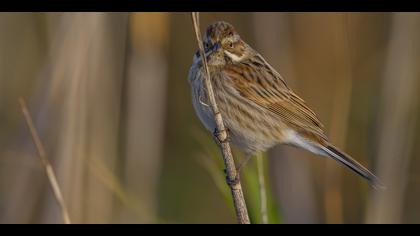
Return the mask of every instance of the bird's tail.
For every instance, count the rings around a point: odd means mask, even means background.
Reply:
[[[367,180],[368,180],[370,185],[376,189],[384,189],[385,187],[377,177],[366,168],[348,155],[341,151],[337,148],[330,144],[327,144],[320,147],[326,154],[334,159],[352,170]]]

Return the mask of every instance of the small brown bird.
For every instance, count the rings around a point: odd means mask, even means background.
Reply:
[[[225,124],[229,131],[230,140],[249,156],[266,150],[278,144],[287,144],[302,148],[319,155],[328,156],[341,163],[369,181],[373,187],[381,187],[381,183],[375,175],[348,155],[332,145],[324,134],[322,125],[315,114],[300,97],[295,94],[288,86],[282,77],[261,55],[242,40],[231,24],[220,21],[210,25],[207,29],[203,40],[205,52],[210,72],[210,79],[214,90],[216,101],[223,116]],[[193,58],[193,63],[189,73],[189,79],[192,89],[193,105],[200,120],[209,131],[213,132],[216,128],[214,116],[210,107],[204,82],[205,73],[198,49]]]

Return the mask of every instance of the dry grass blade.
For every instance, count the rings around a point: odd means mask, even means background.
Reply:
[[[227,178],[232,181],[237,175],[236,167],[234,161],[230,146],[227,140],[228,136],[224,125],[222,116],[218,108],[215,98],[212,86],[210,80],[210,74],[205,55],[204,49],[199,26],[199,12],[192,12],[192,18],[194,29],[205,71],[206,71],[205,82],[206,89],[208,93],[209,101],[215,117],[216,126],[219,132],[218,138],[220,141],[220,146],[226,168]],[[250,222],[245,201],[244,196],[242,190],[241,184],[239,181],[235,184],[229,185],[233,198],[236,215],[239,224],[249,224]]]
[[[264,224],[268,224],[268,220],[267,201],[266,185],[265,181],[264,164],[264,162],[262,154],[258,154],[257,157],[258,180],[259,184],[260,204],[260,210],[262,222]]]
[[[61,209],[62,213],[63,220],[65,224],[71,224],[71,222],[68,211],[63,198],[57,179],[52,166],[49,161],[44,147],[41,141],[30,114],[25,102],[23,98],[19,98],[22,113],[25,119],[32,136],[33,140],[38,152],[38,154],[45,168],[46,173],[49,181],[51,185],[54,195]]]

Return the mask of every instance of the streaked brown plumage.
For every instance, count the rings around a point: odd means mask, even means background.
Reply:
[[[231,25],[225,22],[216,22],[208,27],[204,37],[204,46],[211,76],[211,81],[216,99],[233,144],[237,146],[249,155],[266,150],[278,144],[287,144],[299,147],[320,155],[329,156],[343,164],[368,180],[375,187],[380,186],[378,179],[368,170],[349,156],[330,144],[323,131],[323,126],[315,114],[300,97],[295,94],[287,85],[285,81],[277,71],[267,63],[263,57],[242,40]],[[190,70],[189,79],[192,87],[193,105],[200,120],[209,131],[213,132],[215,128],[214,116],[208,103],[204,81],[204,72],[198,50],[193,59],[193,64]]]

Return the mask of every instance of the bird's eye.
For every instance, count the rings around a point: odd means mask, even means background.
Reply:
[[[229,42],[228,46],[231,48],[234,48],[234,46],[233,42]]]

